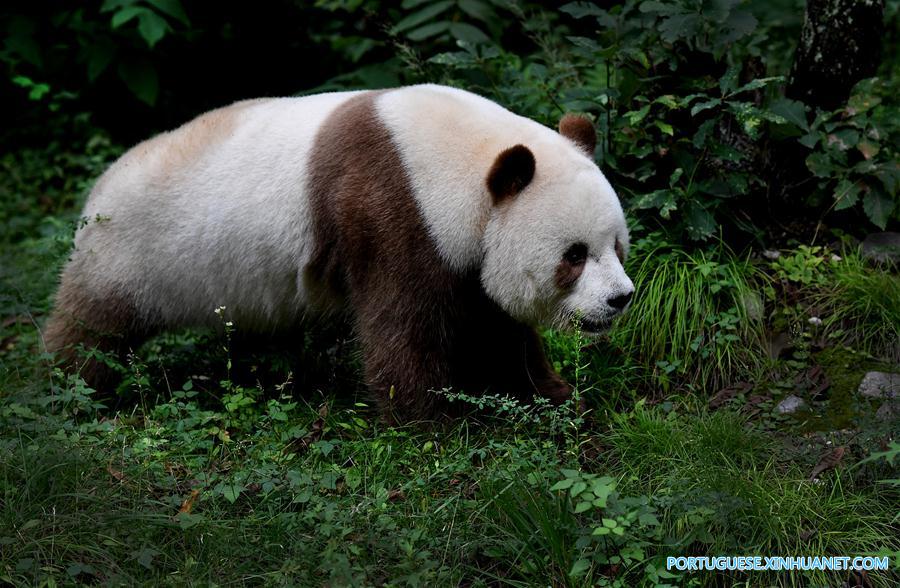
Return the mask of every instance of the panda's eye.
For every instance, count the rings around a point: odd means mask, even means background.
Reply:
[[[563,259],[567,262],[573,265],[581,265],[586,261],[587,255],[587,246],[583,243],[575,243],[569,247],[563,255]]]
[[[620,263],[624,263],[625,256],[623,247],[618,239],[616,239],[615,246],[615,252],[618,259]]]

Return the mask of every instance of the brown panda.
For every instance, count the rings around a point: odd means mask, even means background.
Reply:
[[[162,329],[218,324],[215,308],[224,305],[237,330],[262,333],[289,332],[311,315],[348,314],[361,344],[367,384],[378,397],[383,414],[393,422],[434,417],[440,404],[434,390],[451,387],[473,393],[488,391],[524,396],[537,394],[562,403],[570,390],[547,363],[535,325],[567,328],[577,319],[585,332],[601,332],[628,305],[634,287],[621,266],[630,241],[618,197],[592,159],[596,135],[588,119],[567,115],[556,132],[471,93],[432,84],[389,90],[338,93],[240,102],[205,114],[179,128],[139,144],[120,158],[96,183],[82,214],[91,221],[76,232],[74,253],[64,269],[54,311],[46,330],[46,346],[74,364],[76,343],[119,351]],[[98,382],[100,368],[90,362],[80,368],[88,381]]]

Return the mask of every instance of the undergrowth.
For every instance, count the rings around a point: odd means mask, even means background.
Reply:
[[[736,257],[722,248],[691,253],[661,242],[658,235],[636,243],[629,272],[635,284],[636,294],[631,308],[612,334],[613,342],[635,358],[645,373],[652,374],[652,382],[667,391],[675,384],[691,383],[698,390],[711,390],[729,383],[739,374],[755,374],[762,368],[765,360],[764,342],[763,301],[758,291],[765,278],[750,262]]]

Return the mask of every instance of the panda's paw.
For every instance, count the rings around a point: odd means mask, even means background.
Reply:
[[[538,384],[538,390],[541,396],[545,397],[554,405],[561,405],[568,401],[572,398],[572,390],[571,386],[559,377],[554,375],[545,379],[544,381]]]

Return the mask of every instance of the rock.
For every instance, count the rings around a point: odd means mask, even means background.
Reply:
[[[870,398],[895,398],[900,396],[900,374],[872,371],[866,373],[862,381],[859,386],[858,391],[861,395]]]
[[[793,414],[806,405],[805,401],[800,397],[793,395],[789,395],[782,400],[776,407],[777,412],[781,414]]]
[[[880,263],[887,263],[900,264],[900,233],[894,232],[869,233],[861,244],[861,253],[864,258]]]
[[[876,412],[875,415],[876,420],[887,422],[900,418],[900,402],[893,400],[888,400],[883,403]]]

